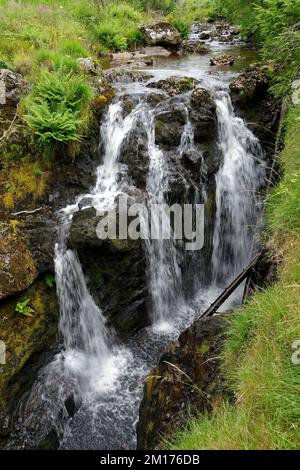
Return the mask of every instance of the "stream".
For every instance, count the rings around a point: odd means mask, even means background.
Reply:
[[[73,216],[85,204],[102,211],[114,207],[116,197],[121,194],[126,186],[126,166],[121,161],[122,145],[131,131],[143,132],[149,157],[149,168],[146,183],[148,205],[166,203],[169,173],[163,150],[155,141],[155,117],[159,106],[150,106],[147,97],[154,90],[139,82],[115,84],[116,96],[107,111],[100,130],[101,147],[95,185],[88,194],[79,195],[73,203],[59,211],[61,222],[55,253],[56,282],[61,311],[59,327],[62,344],[54,358],[41,370],[29,396],[21,404],[18,412],[20,416],[19,436],[31,448],[47,438],[55,428],[59,449],[134,449],[136,445],[136,427],[145,378],[167,345],[172,341],[205,310],[221,291],[248,263],[258,250],[256,235],[259,231],[262,201],[259,193],[264,184],[265,174],[264,154],[258,140],[235,113],[228,92],[229,82],[240,70],[255,59],[256,53],[240,44],[228,45],[215,41],[210,44],[211,52],[206,55],[193,55],[155,58],[153,65],[145,70],[153,75],[152,81],[162,80],[177,75],[199,80],[199,85],[210,92],[215,103],[217,116],[217,149],[223,160],[215,176],[215,190],[216,210],[213,232],[209,283],[203,283],[197,273],[201,264],[197,252],[190,256],[188,273],[184,270],[185,258],[181,245],[174,239],[145,241],[145,254],[147,261],[148,286],[151,303],[151,325],[139,331],[128,339],[121,340],[107,324],[101,306],[97,305],[89,289],[77,253],[68,247],[68,239]],[[186,99],[190,99],[188,93],[173,99],[186,118],[177,153],[194,152],[196,147]],[[210,58],[221,51],[233,55],[236,59],[234,67],[214,69],[209,64]],[[135,96],[135,105],[130,112],[123,114],[123,95]],[[206,182],[193,193],[194,202],[207,200]],[[226,302],[224,309],[240,303],[242,289]],[[186,285],[193,284],[192,297],[186,294]]]

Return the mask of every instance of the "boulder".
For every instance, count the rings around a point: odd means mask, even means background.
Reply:
[[[6,69],[0,69],[0,105],[5,105],[7,104],[12,105],[16,105],[19,101],[21,97],[29,88],[28,84],[20,74],[15,73],[10,70]]]
[[[195,41],[184,40],[186,41],[183,41],[180,48],[180,52],[183,54],[206,54],[210,51],[209,47],[203,42]]]
[[[141,25],[139,28],[143,36],[146,43],[150,45],[155,45],[167,47],[173,49],[178,48],[182,41],[182,37],[175,27],[167,23],[161,22],[156,24],[150,25]]]
[[[163,90],[171,96],[173,96],[190,91],[195,88],[199,81],[193,78],[189,77],[174,76],[169,78],[155,82],[150,82],[147,86],[151,88],[152,87]]]
[[[234,63],[234,58],[231,56],[227,54],[221,54],[210,59],[210,64],[213,66],[232,66]]]
[[[99,65],[95,63],[95,61],[90,57],[86,57],[88,58],[77,58],[77,62],[82,70],[86,73],[92,74],[96,74],[100,72],[101,69]]]
[[[253,66],[248,68],[240,75],[233,80],[230,85],[230,89],[233,101],[240,106],[244,106],[250,103],[261,100],[262,98],[266,96],[269,84],[269,80],[267,72],[261,66]]]
[[[139,71],[135,71],[123,68],[119,67],[121,68],[115,68],[104,71],[104,76],[109,83],[120,83],[137,82],[142,81],[140,82],[145,82],[151,79],[152,75],[146,72]]]

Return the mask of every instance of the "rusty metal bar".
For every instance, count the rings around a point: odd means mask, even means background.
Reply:
[[[224,290],[218,297],[204,313],[200,317],[207,317],[212,316],[225,301],[247,277],[251,274],[253,269],[257,264],[259,260],[263,257],[263,251],[257,255],[239,275],[233,280],[231,284],[224,289]]]

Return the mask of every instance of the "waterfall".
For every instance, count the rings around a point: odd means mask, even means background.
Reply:
[[[103,392],[111,387],[118,373],[118,351],[114,344],[112,332],[107,330],[105,324],[105,319],[101,310],[95,303],[88,289],[78,256],[75,252],[67,248],[67,240],[73,214],[79,210],[79,203],[86,200],[97,209],[107,209],[113,207],[115,198],[119,191],[117,179],[120,169],[118,162],[122,142],[131,128],[136,115],[134,111],[123,120],[123,110],[122,105],[120,101],[109,106],[106,119],[101,128],[101,140],[104,150],[103,162],[97,169],[96,185],[90,194],[80,195],[73,205],[69,205],[61,211],[63,216],[59,239],[55,249],[55,267],[57,290],[61,312],[59,326],[64,342],[64,359],[65,373],[75,379],[78,390],[81,395],[91,392]]]
[[[263,152],[258,140],[246,126],[243,120],[235,115],[229,94],[225,92],[219,92],[216,97],[218,124],[218,146],[223,158],[223,163],[216,176],[216,217],[213,241],[212,263],[215,282],[225,284],[231,281],[248,263],[255,254],[255,236],[258,229],[257,225],[262,201],[259,192],[264,183],[265,175],[265,168],[263,160]]]
[[[167,168],[163,152],[155,143],[155,113],[149,111],[146,121],[146,128],[148,144],[149,161],[149,170],[146,187],[148,194],[148,206],[150,209],[156,207],[161,208],[157,212],[153,211],[151,217],[151,232],[161,235],[156,239],[146,240],[145,246],[147,251],[149,278],[149,290],[152,302],[152,319],[155,330],[162,331],[172,328],[172,323],[178,315],[180,307],[183,303],[181,271],[178,260],[178,251],[176,247],[174,237],[169,222],[169,215],[162,209],[166,205],[165,194],[167,187]]]

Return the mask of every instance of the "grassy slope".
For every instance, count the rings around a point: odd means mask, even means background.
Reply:
[[[211,416],[202,416],[191,422],[189,428],[175,436],[174,441],[167,445],[173,449],[300,449],[300,366],[292,363],[292,343],[300,337],[300,147],[300,106],[290,109],[286,124],[285,147],[281,157],[284,172],[284,176],[279,186],[271,191],[267,204],[267,219],[270,232],[270,243],[275,257],[279,255],[283,259],[277,283],[268,289],[257,294],[228,320],[227,337],[223,354],[224,371],[234,392],[236,400],[235,404],[224,403],[216,407]]]

